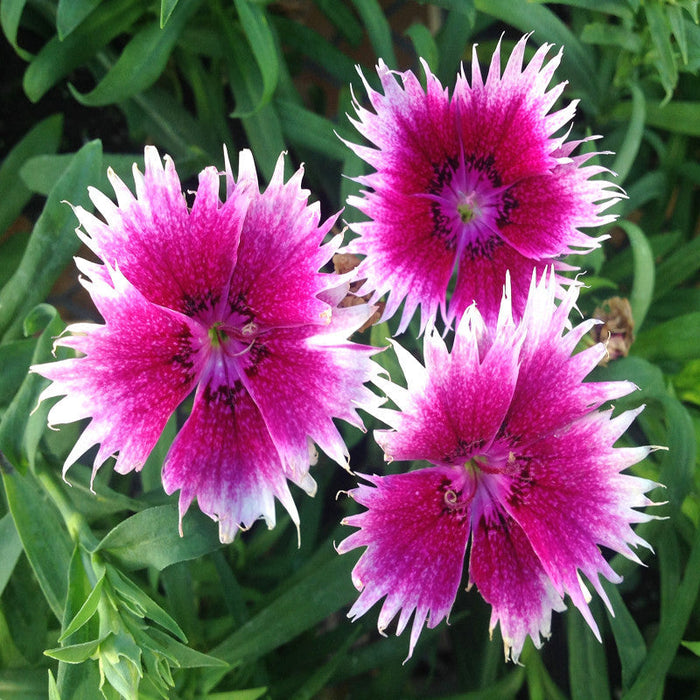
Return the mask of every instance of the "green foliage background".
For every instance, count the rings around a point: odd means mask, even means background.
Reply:
[[[697,698],[700,693],[700,516],[698,454],[700,423],[700,245],[698,218],[700,109],[698,0],[571,0],[551,3],[520,0],[443,0],[436,2],[357,0],[57,0],[1,0],[5,71],[0,112],[0,443],[3,495],[0,505],[0,698],[188,698],[251,700],[258,698],[543,698],[606,699]],[[171,423],[142,473],[124,477],[101,470],[90,493],[90,468],[79,463],[69,471],[70,487],[60,479],[60,468],[81,427],[69,424],[56,433],[45,428],[48,406],[35,407],[46,380],[26,373],[30,364],[50,360],[52,340],[75,314],[93,314],[89,305],[74,307],[60,280],[75,277],[70,259],[78,251],[75,217],[65,201],[89,207],[88,184],[110,192],[105,175],[108,164],[129,183],[129,169],[150,142],[173,156],[183,181],[211,162],[223,166],[223,143],[233,157],[243,146],[252,148],[263,179],[269,177],[280,150],[289,150],[289,168],[306,163],[305,183],[321,202],[325,217],[340,209],[356,185],[347,177],[363,173],[364,164],[337,137],[358,140],[348,122],[351,84],[361,94],[355,63],[370,71],[380,56],[392,67],[417,69],[420,55],[449,87],[462,61],[468,62],[475,41],[485,62],[502,34],[505,54],[523,33],[535,31],[529,49],[548,41],[566,48],[557,79],[569,81],[565,97],[581,100],[573,135],[604,134],[603,147],[617,153],[602,160],[629,195],[616,206],[621,219],[601,252],[573,261],[588,271],[580,308],[587,316],[608,296],[630,298],[637,337],[629,356],[596,370],[596,379],[632,379],[641,389],[617,407],[648,406],[626,438],[630,444],[668,445],[636,467],[636,472],[667,485],[654,494],[664,518],[638,527],[656,553],[641,552],[646,569],[615,556],[612,566],[626,578],[619,587],[606,586],[616,617],[593,603],[605,640],[599,645],[575,609],[555,616],[552,639],[539,651],[526,645],[522,667],[504,664],[499,631],[489,641],[487,608],[476,592],[459,594],[449,624],[424,632],[412,658],[403,664],[409,641],[376,634],[376,609],[352,625],[344,615],[356,594],[349,579],[357,555],[337,556],[332,545],[348,534],[338,523],[354,504],[334,494],[353,485],[352,478],[323,458],[315,473],[320,491],[314,500],[296,493],[302,521],[300,549],[294,527],[284,515],[272,532],[259,525],[225,548],[218,543],[215,524],[193,509],[184,520],[185,538],[178,535],[176,502],[161,491],[159,468],[177,427]],[[382,455],[369,436],[343,426],[355,470],[382,470]],[[393,329],[383,324],[368,331],[366,341],[381,346]],[[400,342],[416,348],[413,326]]]

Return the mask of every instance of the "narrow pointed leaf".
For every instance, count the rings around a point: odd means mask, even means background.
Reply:
[[[44,299],[58,277],[79,247],[80,242],[75,234],[76,220],[72,210],[64,201],[70,201],[75,205],[90,206],[86,188],[97,181],[101,167],[101,144],[96,140],[82,147],[51,191],[43,211],[36,224],[20,264],[11,279],[0,292],[0,336],[4,341],[20,336],[24,318],[33,307]]]
[[[31,192],[16,176],[23,164],[36,155],[47,153],[55,153],[59,144],[62,130],[63,120],[62,115],[57,114],[40,121],[15,145],[2,161],[0,168],[0,190],[3,194],[0,200],[0,232],[5,232],[8,227],[16,220],[31,197]]]
[[[104,537],[95,551],[105,551],[118,560],[123,567],[130,569],[142,568],[152,566],[160,570],[174,563],[197,558],[221,547],[214,523],[198,511],[188,514],[183,524],[183,537],[179,533],[179,519],[178,510],[175,505],[165,505],[146,509],[121,522]]]
[[[59,638],[59,641],[63,641],[69,636],[78,630],[89,621],[96,612],[102,593],[102,588],[104,580],[104,574],[95,585],[85,602],[76,615],[64,630],[62,634]]]
[[[75,98],[82,103],[89,106],[101,106],[120,102],[149,88],[161,75],[176,43],[188,21],[202,0],[181,0],[169,21],[162,30],[158,21],[147,24],[134,34],[117,61],[93,90],[85,94],[79,92],[71,85],[71,91]]]
[[[1,472],[7,500],[14,522],[25,552],[47,601],[57,619],[62,619],[67,590],[67,574],[71,557],[72,548],[69,536],[65,530],[53,505],[49,503],[40,491],[33,476],[29,473],[22,475],[17,471],[5,469]]]
[[[62,41],[100,4],[100,0],[59,0],[56,15],[56,25],[59,39]]]

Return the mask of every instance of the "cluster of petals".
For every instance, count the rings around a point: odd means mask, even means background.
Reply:
[[[555,135],[569,126],[575,113],[575,101],[551,112],[566,83],[548,87],[562,54],[547,58],[551,45],[541,45],[527,65],[523,66],[527,35],[516,44],[502,73],[499,42],[484,81],[474,47],[471,85],[463,71],[458,74],[451,96],[424,62],[426,88],[412,71],[394,72],[380,61],[377,69],[383,92],[375,91],[363,76],[371,110],[355,102],[356,117],[351,121],[370,145],[348,144],[374,171],[356,179],[366,189],[347,201],[366,215],[368,220],[350,226],[359,235],[347,245],[348,252],[364,256],[357,277],[366,280],[364,289],[377,299],[389,293],[383,317],[392,317],[404,302],[398,332],[403,332],[420,304],[422,329],[440,313],[447,323],[458,320],[474,301],[489,325],[497,318],[506,271],[510,271],[513,311],[518,317],[524,309],[533,266],[541,273],[547,266],[568,269],[557,259],[572,252],[585,253],[599,246],[603,237],[591,237],[579,229],[604,225],[615,217],[602,213],[623,196],[618,187],[598,176],[606,170],[587,161],[598,153],[573,154],[582,141]]]
[[[345,524],[359,528],[337,546],[340,553],[366,546],[353,571],[353,582],[361,593],[348,615],[356,619],[384,597],[378,621],[380,632],[398,615],[397,634],[402,633],[413,614],[409,656],[425,623],[432,629],[449,614],[459,589],[468,546],[468,586],[475,585],[492,610],[490,628],[500,625],[506,656],[516,662],[529,635],[537,646],[549,635],[552,611],[562,611],[567,595],[598,636],[598,630],[589,609],[590,594],[584,577],[609,606],[600,578],[620,582],[601,551],[602,546],[638,562],[632,547],[646,544],[631,526],[654,517],[636,509],[654,504],[645,495],[656,483],[621,472],[646,457],[652,447],[613,447],[643,407],[616,415],[601,406],[636,389],[627,381],[583,382],[607,351],[601,343],[574,354],[575,347],[596,321],[588,320],[571,329],[567,320],[578,293],[572,286],[558,307],[555,302],[557,283],[553,270],[540,277],[534,276],[521,320],[514,321],[507,286],[496,323],[488,328],[474,305],[468,309],[458,326],[450,352],[441,336],[430,328],[424,338],[424,366],[399,344],[393,344],[407,383],[406,389],[381,377],[375,381],[400,410],[380,408],[374,412],[391,428],[375,432],[387,460],[426,460],[431,466],[403,473],[368,477],[349,494],[366,509],[345,519]]]
[[[220,200],[221,173],[211,166],[200,173],[198,187],[190,208],[171,158],[162,161],[154,147],[146,147],[144,174],[134,167],[135,196],[111,170],[109,175],[118,203],[93,188],[89,194],[102,219],[77,206],[78,235],[104,264],[76,259],[85,285],[105,323],[74,323],[56,344],[76,350],[80,356],[32,368],[51,381],[40,398],[63,397],[49,409],[50,425],[91,419],[65,461],[64,472],[87,450],[97,445],[92,476],[115,453],[117,473],[141,469],[174,411],[194,392],[193,405],[164,462],[162,477],[166,493],[179,492],[181,518],[196,497],[200,510],[219,522],[220,540],[227,542],[262,516],[271,528],[275,521],[275,497],[282,503],[295,523],[299,522],[288,479],[312,495],[316,486],[308,471],[316,456],[314,442],[336,462],[347,465],[348,451],[332,419],[339,418],[361,427],[356,407],[377,405],[377,398],[364,384],[376,374],[372,348],[348,342],[349,335],[366,321],[372,310],[368,305],[338,308],[349,282],[338,275],[319,272],[340,246],[339,235],[323,244],[337,217],[321,222],[318,204],[308,204],[308,191],[301,188],[302,169],[285,182],[282,155],[267,189],[261,194],[251,153],[241,151],[237,182],[226,161],[226,200]]]

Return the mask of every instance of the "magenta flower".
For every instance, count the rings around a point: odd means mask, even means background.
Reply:
[[[562,336],[578,290],[571,288],[558,308],[554,304],[556,277],[546,272],[538,286],[534,279],[521,322],[512,322],[509,296],[504,296],[496,329],[489,332],[473,306],[458,326],[451,353],[435,330],[427,332],[424,343],[425,367],[397,344],[395,348],[408,384],[406,390],[383,379],[375,380],[400,410],[374,410],[392,429],[375,433],[388,460],[426,460],[434,465],[408,473],[363,477],[370,483],[351,490],[351,496],[368,510],[345,519],[344,523],[360,528],[339,544],[339,553],[366,546],[353,572],[353,583],[362,592],[348,614],[356,619],[386,595],[377,623],[381,632],[400,611],[396,634],[403,632],[414,610],[409,656],[425,623],[432,629],[450,612],[460,584],[466,549],[470,537],[469,580],[492,607],[491,630],[499,623],[507,657],[517,662],[528,634],[537,646],[549,635],[552,610],[564,610],[563,598],[567,594],[599,637],[598,629],[587,604],[590,597],[581,573],[610,606],[598,576],[617,582],[621,581],[598,549],[601,545],[638,562],[630,546],[647,545],[630,526],[653,517],[633,509],[654,504],[644,495],[655,483],[620,472],[644,458],[651,447],[617,448],[612,447],[642,408],[613,417],[610,410],[596,410],[605,402],[635,390],[631,382],[582,382],[606,352],[602,343],[571,356],[575,346],[596,321],[586,321]]]
[[[560,60],[561,52],[544,63],[551,45],[543,45],[523,69],[526,35],[517,43],[501,75],[499,42],[484,83],[474,47],[471,86],[463,72],[458,77],[451,97],[424,62],[427,90],[411,71],[396,73],[380,61],[377,69],[384,93],[374,91],[363,77],[373,112],[356,103],[356,128],[375,147],[347,144],[376,171],[356,180],[369,189],[347,201],[367,215],[370,220],[350,226],[360,236],[347,245],[348,252],[366,256],[360,266],[357,278],[367,280],[362,291],[374,291],[375,300],[389,293],[384,317],[389,319],[404,301],[399,333],[405,330],[419,303],[421,307],[421,329],[436,317],[438,306],[446,323],[459,318],[474,301],[489,324],[497,318],[506,270],[510,270],[514,313],[519,317],[524,308],[533,267],[541,272],[564,254],[590,252],[604,237],[592,238],[578,229],[604,225],[615,218],[601,213],[620,199],[621,191],[604,179],[591,179],[606,169],[584,163],[597,154],[571,155],[582,142],[553,135],[569,124],[575,112],[575,101],[550,114],[566,83],[546,89]],[[445,296],[455,267],[458,273],[449,306]],[[557,269],[571,269],[556,261]]]
[[[349,285],[336,275],[317,272],[339,247],[339,239],[320,245],[338,217],[319,223],[319,206],[307,204],[308,191],[301,189],[301,169],[285,184],[281,155],[267,191],[260,193],[251,153],[242,151],[237,184],[226,162],[226,202],[219,199],[220,174],[212,167],[202,171],[193,205],[189,209],[172,161],[166,156],[164,168],[154,147],[145,150],[145,175],[134,168],[136,196],[110,171],[118,206],[94,188],[89,195],[105,222],[81,208],[74,209],[85,232],[77,233],[105,265],[77,259],[86,286],[106,324],[74,323],[56,344],[76,349],[82,356],[32,368],[52,381],[40,398],[65,396],[49,410],[50,425],[92,418],[65,462],[64,473],[89,447],[99,444],[92,475],[116,452],[116,472],[140,470],[176,407],[196,388],[193,406],[163,465],[163,486],[169,494],[179,489],[181,518],[195,497],[201,510],[219,523],[221,541],[232,541],[238,527],[247,528],[262,515],[270,528],[275,524],[275,496],[298,524],[298,515],[286,480],[291,480],[313,496],[315,484],[308,471],[315,455],[314,442],[336,462],[347,464],[348,452],[332,418],[362,426],[355,407],[377,405],[377,398],[363,383],[374,377],[373,348],[350,343],[346,338],[372,314],[370,306],[336,307]]]

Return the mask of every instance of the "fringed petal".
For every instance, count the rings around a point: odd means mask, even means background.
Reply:
[[[409,658],[425,622],[432,629],[448,615],[457,594],[469,532],[469,505],[460,504],[464,489],[470,489],[463,471],[445,468],[429,468],[401,475],[379,476],[362,476],[373,486],[361,485],[350,492],[351,496],[368,510],[345,519],[345,524],[361,528],[339,544],[338,550],[341,554],[361,546],[367,547],[353,570],[353,583],[362,593],[347,615],[355,620],[386,595],[378,620],[378,626],[381,633],[400,610],[397,635],[403,631],[411,615],[415,611],[409,645]]]

